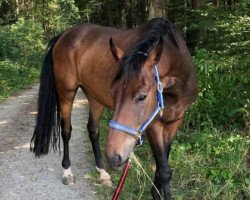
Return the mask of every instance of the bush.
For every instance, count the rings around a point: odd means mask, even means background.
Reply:
[[[231,127],[235,125],[239,127],[244,127],[244,122],[246,124],[248,112],[247,107],[250,89],[249,91],[250,76],[246,72],[249,65],[250,64],[248,60],[238,60],[237,57],[222,57],[204,49],[198,49],[194,57],[194,63],[196,67],[196,71],[198,80],[199,93],[196,102],[188,112],[187,118],[187,122],[198,128],[219,126],[226,127]]]
[[[43,30],[41,24],[30,20],[25,20],[21,18],[14,24],[10,25],[1,27],[0,32],[0,39],[1,43],[0,50],[0,59],[4,59],[11,60],[17,62],[17,61],[30,66],[35,67],[40,66],[40,62],[42,57],[44,53],[44,41]]]
[[[8,60],[4,61],[0,61],[0,101],[7,97],[14,92],[19,91],[17,90],[23,89],[28,85],[29,85],[37,81],[39,70],[34,68],[29,67],[19,64],[21,63],[10,61],[11,60]]]
[[[199,95],[194,105],[188,113],[186,127],[192,126],[198,128],[210,128],[214,127],[227,128],[232,127],[241,129],[249,125],[249,115],[250,79],[249,75],[250,71],[250,62],[248,56],[250,36],[248,30],[250,19],[246,13],[246,5],[242,4],[237,4],[234,9],[225,9],[224,7],[216,8],[209,6],[196,10],[190,10],[190,15],[187,19],[188,23],[188,30],[203,30],[203,34],[200,43],[197,47],[203,47],[193,51],[194,63],[196,67],[197,76],[199,87]],[[193,18],[197,19],[194,22]]]
[[[80,19],[79,11],[77,7],[75,6],[74,1],[74,0],[52,0],[47,3],[47,8],[43,11],[42,12],[42,7],[38,10],[41,12],[38,16],[38,20],[42,22],[43,22],[44,27],[45,31],[45,35],[47,39],[50,39],[52,36],[64,31],[75,24],[79,23]]]
[[[215,129],[211,130],[205,130],[202,132],[193,131],[188,134],[187,132],[180,132],[177,137],[177,140],[174,141],[170,159],[171,166],[173,167],[173,181],[172,185],[179,189],[174,191],[174,195],[179,198],[181,195],[187,199],[193,199],[194,195],[198,199],[247,199],[250,197],[249,188],[250,190],[249,167],[247,161],[249,150],[250,141],[249,137],[242,137],[240,132],[222,132]],[[176,192],[178,191],[183,191],[180,193]]]

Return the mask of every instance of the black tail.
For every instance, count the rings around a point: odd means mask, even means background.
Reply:
[[[37,121],[33,136],[31,140],[30,150],[34,152],[37,157],[43,154],[48,154],[51,142],[52,142],[52,146],[55,151],[57,148],[57,142],[60,150],[60,114],[59,109],[58,98],[55,85],[55,80],[53,70],[53,63],[52,52],[55,44],[61,35],[58,35],[51,40],[48,46],[48,52],[45,57],[43,65],[41,70],[40,85],[38,99],[38,110]]]

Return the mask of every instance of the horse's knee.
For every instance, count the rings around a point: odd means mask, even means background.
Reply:
[[[99,129],[98,130],[98,126],[97,126],[91,121],[89,121],[87,125],[87,129],[89,133],[89,134],[93,135],[97,133]]]
[[[68,131],[66,132],[67,131],[62,131],[62,135],[61,133],[63,141],[64,142],[68,142],[70,140],[71,136],[71,130],[69,133]]]

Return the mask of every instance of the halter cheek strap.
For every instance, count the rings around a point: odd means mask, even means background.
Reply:
[[[153,112],[150,116],[140,127],[141,128],[135,129],[130,127],[119,123],[112,120],[109,121],[109,127],[116,130],[124,132],[131,135],[137,139],[135,140],[138,140],[137,144],[141,145],[142,143],[142,133],[154,119],[157,115],[159,112],[161,117],[162,116],[164,107],[163,94],[163,89],[162,84],[160,80],[157,65],[155,65],[155,80],[157,84],[157,105]]]

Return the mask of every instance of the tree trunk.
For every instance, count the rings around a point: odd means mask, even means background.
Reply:
[[[220,4],[219,0],[213,0],[213,3],[216,8],[218,8]]]
[[[15,13],[16,11],[16,20],[18,20],[19,16],[19,10],[20,12],[19,7],[19,0],[15,0],[16,6]]]
[[[227,8],[227,0],[224,0],[224,7]]]
[[[137,13],[138,13],[136,19],[137,17],[137,25],[139,25],[144,24],[147,20],[148,13],[146,12],[147,8],[147,2],[144,0],[141,0],[137,1],[136,7]]]
[[[192,9],[195,9],[200,8],[200,1],[198,0],[192,0]]]
[[[149,20],[153,18],[157,18],[158,17],[162,18],[166,18],[166,5],[165,0],[152,0],[150,1],[149,12]]]
[[[196,48],[201,44],[204,39],[204,37],[206,34],[206,30],[201,28],[198,28],[194,29],[187,29],[186,34],[186,39],[187,45],[192,54]],[[192,0],[192,9],[194,10],[199,9],[202,5],[202,4],[201,0]]]
[[[230,9],[234,6],[235,3],[234,0],[227,0],[227,4]]]
[[[34,22],[35,19],[35,4],[33,0],[31,2],[31,17]]]
[[[133,2],[132,0],[128,0],[126,4],[126,10],[127,14],[126,15],[126,27],[129,28],[133,28],[135,23],[134,22],[134,16],[133,12],[134,14],[133,6]]]

